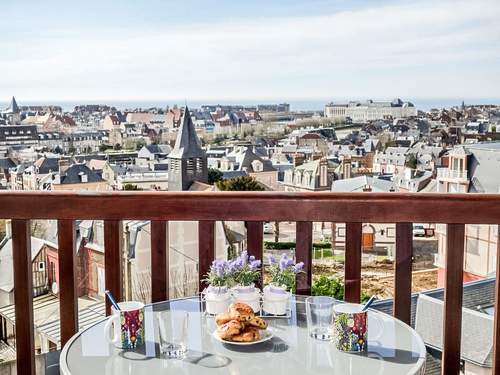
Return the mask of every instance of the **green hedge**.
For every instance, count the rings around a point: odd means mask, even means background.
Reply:
[[[313,244],[313,248],[322,249],[330,249],[332,248],[332,244],[329,242],[314,242]]]
[[[264,241],[264,247],[265,249],[274,250],[286,250],[291,249],[296,247],[296,243],[294,242],[280,242],[268,241]]]

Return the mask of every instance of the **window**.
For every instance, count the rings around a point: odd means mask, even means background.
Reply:
[[[395,236],[395,228],[393,227],[387,227],[386,230],[386,236],[389,238],[394,238]]]
[[[38,271],[44,271],[45,269],[45,262],[41,261],[43,262],[39,262],[38,265]]]
[[[479,240],[477,239],[467,237],[466,245],[466,249],[467,253],[475,255],[479,255]]]
[[[345,227],[338,227],[337,230],[337,236],[340,237],[345,237]]]

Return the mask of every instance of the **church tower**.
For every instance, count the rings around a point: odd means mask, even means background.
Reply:
[[[1,112],[6,119],[7,119],[8,123],[12,125],[19,124],[21,120],[21,114],[20,109],[15,99],[15,97],[12,97],[10,104],[8,108]]]
[[[205,151],[201,148],[201,144],[197,136],[194,124],[191,118],[188,107],[186,105],[174,148],[168,156],[168,163],[169,167],[168,176],[168,191],[183,191],[188,190],[192,183],[196,181],[207,183],[208,179],[207,157]]]

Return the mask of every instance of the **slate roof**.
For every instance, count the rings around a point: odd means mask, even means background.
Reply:
[[[469,189],[469,192],[485,193],[500,193],[500,180],[498,172],[500,169],[500,142],[483,142],[462,147],[471,154],[468,165],[468,172],[471,182]]]
[[[78,313],[78,325],[80,331],[85,329],[106,318],[105,309],[105,304],[102,302],[96,302],[84,308],[80,307]],[[49,338],[53,342],[60,343],[61,338],[60,325],[60,319],[57,315],[59,310],[59,299],[55,299],[54,306],[56,317],[49,322],[43,324],[37,325],[37,330],[43,335]],[[79,298],[80,306],[83,299]]]
[[[467,338],[462,340],[462,354],[465,360],[474,361],[477,365],[481,361],[483,361],[482,365],[488,366],[491,360],[489,346],[485,345],[485,341],[491,342],[492,333],[489,335],[489,317],[485,314],[478,315],[478,306],[488,306],[495,302],[495,278],[489,278],[483,280],[465,283],[463,289],[463,296],[464,318],[462,332],[468,332]],[[442,301],[444,298],[444,288],[438,288],[420,293],[414,293],[411,297],[411,326],[415,328],[417,319],[421,319],[418,323],[419,332],[424,340],[425,345],[429,344],[428,340],[432,341],[434,345],[438,344],[437,339],[432,331],[438,329],[439,337],[442,330],[433,326],[438,323],[442,324],[442,319],[436,316],[437,313],[442,315],[436,307],[438,304],[434,301]],[[392,298],[385,300],[373,302],[372,308],[386,313],[392,316],[394,300]],[[469,329],[463,326],[467,325],[476,330],[484,330],[485,335],[481,335],[471,334]],[[424,302],[418,307],[420,297],[434,300],[431,304]],[[476,350],[481,347],[485,350],[479,352]],[[474,321],[480,318],[479,322]],[[418,317],[419,313],[423,316]]]
[[[149,172],[150,170],[147,166],[131,165],[114,164],[110,164],[111,169],[118,175],[124,175],[127,173],[132,172],[136,172],[140,173],[145,172]]]
[[[163,145],[152,144],[144,146],[150,153],[155,154],[168,154],[171,150],[170,146],[167,145]]]
[[[316,159],[318,160],[311,161],[298,166],[294,168],[295,170],[306,171],[310,172],[314,175],[316,175],[319,173],[318,170],[320,162],[320,159]]]
[[[202,158],[206,157],[205,152],[201,147],[201,144],[197,135],[188,107],[186,106],[181,122],[174,148],[168,156],[170,158],[178,159],[193,158]]]
[[[38,171],[38,174],[47,174],[51,172],[54,172],[59,170],[59,162],[60,158],[54,157],[49,157],[43,156],[37,160],[34,164]]]
[[[263,159],[257,155],[253,152],[252,147],[247,147],[243,152],[243,156],[239,166],[238,170],[243,171],[241,170],[246,170],[249,172],[253,172],[252,162],[256,160],[262,162],[263,166],[262,172],[273,171],[277,171],[273,166],[271,161],[267,159]]]
[[[493,316],[474,310],[464,308],[462,312],[462,326],[461,357],[480,366],[491,367],[491,360],[493,329]],[[422,294],[417,301],[417,307],[415,324],[415,328],[427,345],[437,349],[441,349],[443,345],[442,339],[444,311],[444,301]]]
[[[59,298],[52,294],[45,294],[33,298],[33,304],[34,324],[38,332],[57,344],[60,344],[60,323]],[[79,309],[78,313],[79,329],[83,330],[100,321],[105,319],[105,305],[102,301],[96,302],[83,298],[79,298],[78,303]],[[0,314],[14,324],[16,320],[14,304],[0,308]]]
[[[73,184],[82,183],[81,177],[83,174],[87,175],[87,183],[96,182],[100,182],[104,181],[100,175],[90,169],[90,168],[83,164],[75,164],[70,166],[60,178],[60,184]]]
[[[356,177],[347,179],[339,180],[333,182],[331,191],[336,192],[363,192],[363,189],[367,186],[371,187],[371,192],[385,192],[398,191],[397,185],[391,181],[376,178],[367,176],[360,176]]]
[[[12,168],[14,168],[18,165],[10,158],[0,158],[0,170],[6,170]]]

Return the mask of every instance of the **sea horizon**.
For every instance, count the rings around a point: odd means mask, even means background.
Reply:
[[[357,100],[364,101],[371,98],[366,98],[356,99],[352,98],[312,99],[273,100],[269,99],[265,100],[220,100],[216,99],[210,100],[134,100],[36,100],[22,101],[22,98],[15,98],[19,106],[53,105],[62,107],[63,111],[70,112],[78,105],[106,105],[117,108],[119,110],[134,109],[162,108],[187,105],[193,108],[199,108],[203,105],[235,105],[254,106],[260,104],[277,104],[286,103],[290,104],[291,111],[312,111],[323,112],[325,105],[330,102],[337,103],[345,103],[352,100]],[[400,98],[404,101],[408,101],[414,104],[418,110],[427,111],[433,108],[450,108],[454,106],[460,106],[463,102],[467,105],[500,105],[500,99],[482,98],[422,98],[410,99]],[[0,109],[7,108],[10,103],[4,101],[0,103]],[[374,101],[386,101],[392,99],[382,98],[383,99],[373,98]]]

